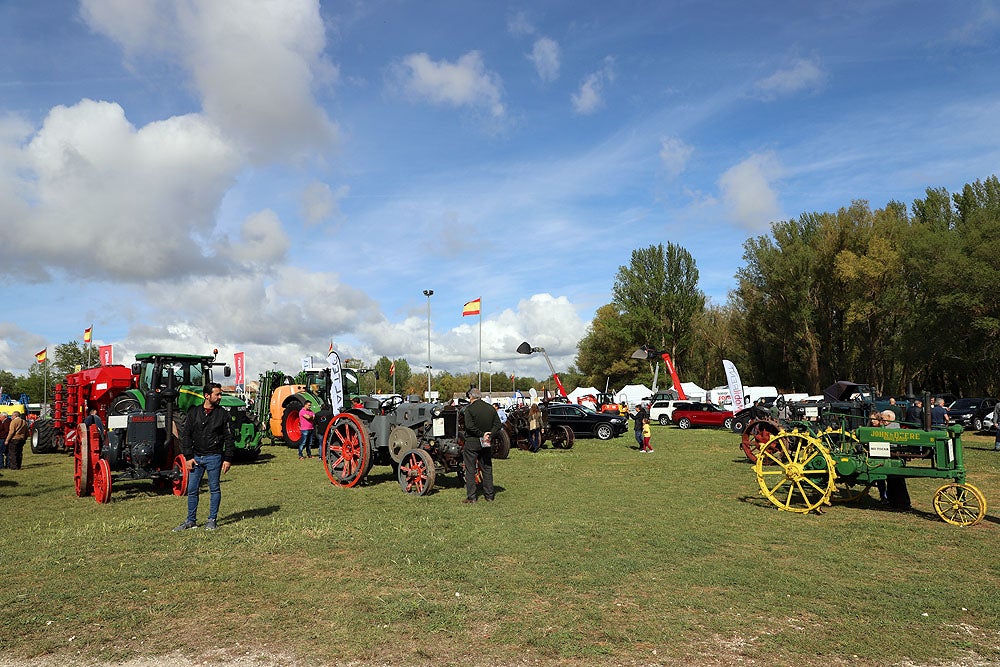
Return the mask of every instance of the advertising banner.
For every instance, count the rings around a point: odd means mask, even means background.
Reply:
[[[245,353],[241,351],[234,354],[235,378],[235,389],[238,395],[242,396],[244,393],[246,388],[245,383]]]
[[[732,404],[730,409],[735,413],[747,407],[744,399],[742,382],[738,372],[734,364],[728,360],[723,360],[723,364],[729,389]]]
[[[100,362],[101,366],[109,366],[113,364],[112,357],[112,345],[104,345],[99,347],[99,354]]]

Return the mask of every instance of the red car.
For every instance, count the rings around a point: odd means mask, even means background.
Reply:
[[[734,413],[728,410],[724,410],[715,404],[709,403],[691,403],[689,407],[682,409],[675,409],[671,417],[673,423],[682,429],[687,429],[693,426],[702,426],[723,427],[729,430],[732,425]]]

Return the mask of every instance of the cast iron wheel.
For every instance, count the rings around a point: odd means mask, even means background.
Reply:
[[[187,460],[183,454],[179,454],[173,459],[172,470],[172,479],[171,488],[173,495],[178,496],[186,495],[187,491],[189,473],[187,465]]]
[[[756,463],[760,448],[769,441],[782,430],[780,425],[775,421],[768,419],[754,419],[749,421],[741,436],[741,447],[747,458],[752,463]],[[775,440],[771,452],[776,454],[778,450],[778,444]],[[771,460],[769,459],[764,463],[766,464]]]
[[[941,487],[936,491],[933,501],[935,510],[944,521],[952,525],[965,526],[975,525],[985,516],[987,505],[985,497],[978,488],[970,484],[951,483]]]
[[[615,435],[612,426],[607,423],[600,423],[595,427],[594,432],[595,437],[600,440],[609,440]]]
[[[110,467],[106,460],[102,459],[96,462],[93,483],[93,494],[97,503],[102,504],[108,503],[110,499],[112,488],[112,483]]]
[[[141,408],[139,401],[135,396],[127,393],[120,395],[111,401],[108,411],[108,415],[124,415],[133,412],[139,411]]]
[[[834,461],[825,446],[816,438],[807,433],[795,431],[789,432],[782,431],[761,448],[755,467],[756,474],[761,493],[779,509],[800,513],[806,513],[828,504],[835,485],[836,474]],[[773,443],[777,443],[779,454],[770,452]],[[764,469],[767,462],[776,463],[776,467]]]
[[[690,428],[692,424],[691,423],[690,419],[686,418],[681,418],[678,422],[678,427],[685,430]]]
[[[281,423],[282,436],[287,446],[293,446],[297,447],[301,439],[301,432],[299,424],[299,411],[302,406],[301,402],[295,400],[288,403],[284,408]]]
[[[661,425],[665,426],[670,424],[670,419],[667,415],[663,414],[658,417],[658,423]]]
[[[404,426],[396,426],[390,432],[388,438],[388,447],[390,456],[394,462],[398,464],[402,459],[404,453],[417,447],[418,438],[415,431],[411,428]]]
[[[341,413],[329,424],[324,434],[321,452],[327,476],[334,485],[345,487],[353,487],[360,483],[367,473],[372,463],[372,454],[367,431],[359,418],[349,413]]]
[[[723,423],[723,427],[727,430],[732,430],[733,426],[733,419],[731,418],[726,418]]]
[[[563,425],[559,427],[563,432],[563,449],[571,449],[575,443],[575,434],[572,429],[572,428],[566,425]]]
[[[411,449],[402,455],[397,474],[400,487],[406,493],[421,496],[427,495],[433,487],[436,475],[434,463],[429,453],[422,449]]]
[[[54,428],[52,419],[44,418],[40,418],[33,423],[31,433],[31,452],[34,454],[46,453],[54,450]]]
[[[76,445],[74,451],[74,484],[77,497],[83,497],[91,494],[92,490],[92,470],[90,456],[90,449],[87,436],[87,431],[81,423],[77,430],[77,434]]]
[[[498,459],[506,459],[509,457],[510,445],[510,440],[509,436],[505,430],[500,430],[498,437],[492,442],[492,457]]]

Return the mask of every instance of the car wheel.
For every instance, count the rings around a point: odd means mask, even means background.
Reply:
[[[735,421],[731,418],[728,418],[724,420],[723,425],[724,428],[729,430],[733,430],[733,425],[734,427],[733,421]]]
[[[658,419],[659,424],[662,425],[667,426],[670,422],[670,418],[665,415],[661,415]]]
[[[685,430],[690,428],[692,424],[691,423],[690,419],[686,418],[681,418],[678,422],[678,427]]]
[[[978,432],[983,430],[983,420],[977,416],[973,421],[974,430]]]
[[[595,437],[601,440],[610,440],[614,435],[612,426],[608,423],[600,423],[595,428]]]

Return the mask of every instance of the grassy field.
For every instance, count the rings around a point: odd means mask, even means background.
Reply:
[[[25,469],[0,476],[0,661],[37,658],[99,662],[178,653],[194,659],[282,654],[308,665],[343,662],[403,664],[756,664],[785,665],[984,664],[1000,660],[1000,570],[997,566],[999,516],[991,506],[983,523],[968,529],[947,525],[932,512],[933,480],[910,481],[913,512],[886,512],[871,502],[829,508],[823,516],[779,512],[762,497],[733,433],[655,426],[653,455],[638,454],[630,433],[611,441],[579,440],[572,451],[512,452],[509,460],[496,462],[497,502],[462,505],[463,490],[454,475],[439,477],[435,493],[422,499],[403,495],[388,468],[376,468],[367,487],[342,490],[329,485],[318,459],[299,461],[293,450],[272,445],[257,462],[235,466],[224,479],[219,531],[170,532],[185,517],[185,499],[154,494],[148,482],[121,483],[106,506],[73,495],[71,457],[27,454]],[[1000,455],[992,452],[992,438],[965,437],[968,477],[1000,508]],[[199,520],[208,508],[204,494]]]

